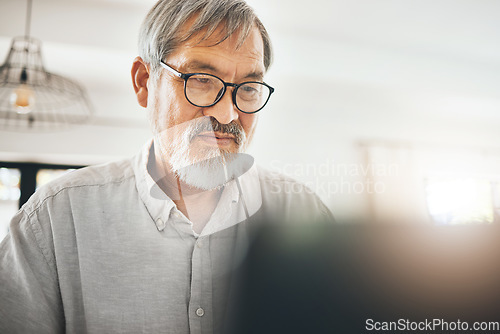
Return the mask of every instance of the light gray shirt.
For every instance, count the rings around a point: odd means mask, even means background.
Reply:
[[[273,213],[282,220],[291,217],[311,220],[315,217],[331,217],[328,210],[316,195],[291,179],[254,167],[247,173],[249,177],[241,181],[240,192],[233,183],[226,186],[216,209],[200,234],[194,233],[191,222],[177,208],[173,201],[159,191],[147,168],[151,142],[133,159],[77,170],[38,190],[13,218],[9,233],[0,245],[0,333],[221,333],[227,313],[227,302],[231,293],[231,271],[239,261],[248,243],[252,228],[258,225],[256,217],[270,218]]]

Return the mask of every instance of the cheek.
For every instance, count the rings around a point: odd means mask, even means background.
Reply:
[[[172,120],[171,118],[172,114],[169,110],[165,110],[165,98],[161,96],[154,94],[148,102],[148,112],[150,124],[154,133],[157,134],[171,126]]]
[[[246,114],[240,113],[240,121],[241,125],[243,128],[248,139],[251,139],[255,130],[257,123],[258,119],[258,115],[256,114]]]
[[[156,133],[163,131],[171,127],[186,121],[185,116],[190,112],[189,107],[191,106],[184,98],[182,85],[175,85],[179,83],[174,82],[173,84],[164,83],[160,83],[160,85],[151,87],[153,93],[148,95],[148,111],[151,125]]]

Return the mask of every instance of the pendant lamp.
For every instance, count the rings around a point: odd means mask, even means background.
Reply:
[[[0,67],[0,130],[27,131],[62,129],[75,124],[80,124],[88,121],[93,113],[92,107],[84,88],[74,81],[59,75],[48,72],[43,65],[41,50],[41,42],[30,37],[30,31],[32,0],[28,0],[25,35],[13,38],[6,60]]]

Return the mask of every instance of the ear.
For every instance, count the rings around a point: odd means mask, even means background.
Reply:
[[[148,87],[147,85],[150,73],[147,64],[143,61],[141,57],[136,57],[134,60],[131,71],[133,85],[137,98],[139,105],[145,108],[147,107],[148,93]]]

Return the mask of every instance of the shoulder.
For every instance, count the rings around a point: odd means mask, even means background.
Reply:
[[[126,159],[124,160],[98,165],[86,167],[72,171],[43,186],[34,193],[28,201],[22,208],[28,215],[37,209],[49,200],[70,192],[77,192],[82,193],[89,192],[93,189],[100,188],[116,184],[120,184],[134,177],[134,172],[132,166],[132,159]]]

